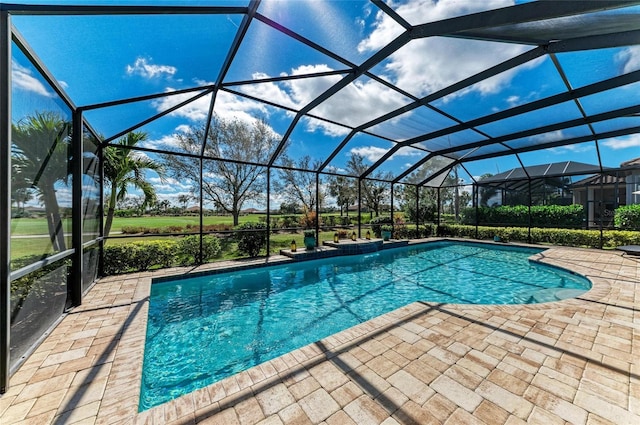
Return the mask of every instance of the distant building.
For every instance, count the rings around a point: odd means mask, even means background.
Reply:
[[[586,212],[586,227],[599,227],[601,220],[604,226],[612,225],[615,209],[623,205],[640,204],[640,157],[621,163],[619,168],[611,168],[571,161],[516,168],[502,173],[481,179],[474,184],[481,190],[493,189],[495,193],[487,205],[527,204],[530,200],[534,204],[544,205],[551,203],[563,205],[571,203],[583,205]],[[523,196],[528,194],[531,190],[531,197]],[[575,182],[572,178],[581,178]],[[549,197],[554,194],[552,201]]]
[[[573,195],[573,203],[584,205],[588,215],[588,226],[599,226],[601,214],[605,225],[611,224],[615,209],[622,205],[640,204],[640,157],[621,163],[619,169],[609,171],[605,174],[596,174],[571,184]]]

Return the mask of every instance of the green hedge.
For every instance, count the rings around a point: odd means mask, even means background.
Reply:
[[[370,220],[369,224],[371,225],[371,229],[375,236],[375,237],[380,238],[381,236],[381,226],[387,224],[393,224],[393,219],[389,216],[380,216]]]
[[[179,265],[185,265],[196,264],[200,246],[199,237],[195,235],[177,239],[142,241],[131,242],[127,244],[107,246],[104,250],[104,275],[109,275],[148,270],[152,268],[164,268]],[[203,238],[203,251],[205,261],[219,256],[221,252],[221,247],[217,237],[206,234]]]
[[[547,228],[531,228],[531,244],[550,244],[562,246],[587,247],[600,248],[600,230],[582,230]],[[528,229],[520,227],[500,227],[478,226],[478,232],[477,239],[492,239],[496,235],[507,241],[528,242]],[[613,230],[604,230],[603,235],[603,247],[612,248],[622,245],[640,244],[640,232]],[[438,236],[444,236],[471,238],[476,238],[476,227],[467,225],[440,225],[436,232]]]
[[[575,204],[566,206],[555,205],[535,206],[531,206],[531,226],[536,227],[582,227],[585,217],[584,206]],[[478,224],[483,225],[498,224],[514,226],[529,226],[529,206],[519,205],[518,206],[478,207]],[[462,223],[471,225],[476,223],[476,208],[471,207],[461,210]]]
[[[266,245],[267,233],[266,231],[267,227],[265,223],[256,222],[258,223],[247,222],[236,227],[237,232],[236,237],[239,251],[253,257],[257,256]]]
[[[640,230],[640,204],[635,204],[618,207],[615,211],[614,220],[615,226],[620,229],[625,230]]]

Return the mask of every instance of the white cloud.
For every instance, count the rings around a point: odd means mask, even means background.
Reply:
[[[331,172],[345,174],[343,173],[347,173],[347,170],[343,168],[332,165],[328,165],[330,166],[327,166],[326,171]]]
[[[348,85],[330,98],[311,111],[313,115],[350,126],[356,126],[406,104],[409,100],[384,86],[372,80],[358,80]],[[340,75],[298,79],[275,83],[261,83],[244,87],[243,92],[256,97],[270,100],[277,104],[298,110],[312,102],[315,98],[342,79]],[[305,120],[306,129],[311,132],[319,130],[330,136],[343,136],[350,132],[347,128],[337,125],[317,120]],[[317,65],[304,65],[292,70],[291,75],[302,75],[322,72],[333,71],[326,63]],[[252,78],[257,79],[270,77],[263,73],[254,73]]]
[[[510,107],[517,106],[519,103],[520,105],[521,100],[520,96],[515,95],[511,95],[513,96],[509,96],[506,100],[506,102]]]
[[[425,153],[416,149],[406,146],[407,147],[402,147],[391,157],[400,156],[423,156],[426,154]]]
[[[210,102],[210,96],[204,96],[194,101],[171,113],[172,116],[182,117],[194,122],[205,120],[207,118]],[[160,112],[164,111],[181,103],[193,97],[194,93],[183,93],[180,94],[169,96],[153,101],[152,105]],[[164,92],[171,92],[175,90],[172,88],[167,88]]]
[[[12,84],[15,88],[37,94],[51,99],[57,95],[53,92],[48,90],[44,84],[32,75],[32,71],[29,69],[20,65],[14,61],[12,64],[12,75],[11,73]]]
[[[530,137],[529,140],[536,143],[544,143],[557,141],[561,140],[565,137],[562,130],[554,131],[536,135]]]
[[[626,137],[618,138],[608,139],[602,142],[602,146],[603,145],[612,149],[617,150],[629,148],[640,148],[640,134],[634,134]]]
[[[192,130],[190,126],[184,124],[182,125],[178,125],[180,126],[176,127],[176,132],[183,133],[187,134],[191,132]]]
[[[276,84],[278,83],[270,82],[268,83],[258,83],[249,85],[242,87],[242,91],[247,94],[262,99],[267,99],[276,104],[295,109],[297,110],[301,102],[296,100],[288,93],[280,87]],[[254,73],[252,76],[254,80],[264,79],[270,77],[266,74],[262,73]]]
[[[215,112],[222,118],[227,119],[238,119],[245,122],[251,123],[255,122],[257,116],[268,116],[268,109],[264,104],[247,99],[222,91],[220,91],[216,98]],[[211,100],[211,96],[203,96],[171,113],[172,116],[185,118],[193,123],[201,122],[207,120]],[[194,93],[184,93],[165,97],[153,102],[153,106],[160,112],[170,108],[193,97]],[[172,88],[166,88],[167,93],[175,90]],[[178,128],[184,130],[184,125]]]
[[[403,88],[420,96],[436,91],[526,51],[528,47],[513,44],[478,41],[439,37],[431,37],[411,42],[390,56],[389,60],[384,66],[388,78]],[[450,17],[513,5],[513,0],[495,0],[478,2],[450,0],[411,0],[395,8],[401,16],[409,17],[413,23],[425,23]],[[397,29],[391,22],[392,18],[379,13],[374,30],[370,36],[359,44],[359,48],[362,52],[379,50],[390,38],[397,36]],[[463,92],[476,91],[482,94],[490,94],[498,92],[509,83],[518,70],[513,69],[476,84]],[[528,65],[533,66],[540,62],[534,61]]]
[[[627,48],[622,51],[616,55],[616,60],[622,64],[622,73],[628,73],[640,69],[640,45],[636,45]]]
[[[390,89],[372,80],[357,80],[348,85],[310,112],[321,117],[355,127],[407,104],[410,100]],[[330,129],[327,125],[324,129],[330,133]]]
[[[126,70],[127,74],[141,76],[149,79],[164,76],[170,77],[176,74],[177,68],[173,66],[165,65],[157,65],[149,63],[147,58],[138,57],[135,61],[133,65],[127,65]]]
[[[381,158],[385,154],[386,154],[389,149],[386,149],[373,146],[363,146],[365,147],[352,148],[349,153],[360,155],[371,162],[374,162]]]
[[[172,178],[165,178],[164,181],[158,177],[151,177],[147,179],[154,187],[158,193],[171,193],[188,194],[193,185],[186,183],[180,181]]]
[[[160,149],[175,148],[179,147],[179,141],[175,135],[165,135],[159,139],[151,140],[147,140],[140,145],[145,148],[152,149]]]
[[[388,149],[372,146],[362,146],[364,147],[352,148],[349,153],[356,154],[363,156],[366,159],[371,162],[375,162],[379,159],[390,150]],[[408,147],[402,147],[389,158],[391,159],[402,156],[406,157],[415,156],[421,156],[421,154],[418,150]]]
[[[583,143],[579,144],[567,145],[561,147],[553,148],[548,149],[555,154],[579,153],[589,152],[590,151],[595,150],[595,145],[591,143]]]

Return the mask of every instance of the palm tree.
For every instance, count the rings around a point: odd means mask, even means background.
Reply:
[[[64,251],[66,247],[62,222],[56,193],[55,184],[62,182],[68,184],[70,175],[69,171],[70,155],[70,137],[72,125],[56,112],[44,111],[24,118],[12,126],[12,162],[14,166],[14,171],[21,175],[23,180],[29,181],[32,188],[37,191],[44,205],[49,232],[53,248],[57,251]]]
[[[192,198],[190,195],[185,194],[181,194],[179,195],[178,195],[177,199],[179,203],[183,204],[183,213],[185,211],[189,202]]]
[[[155,189],[146,179],[145,172],[149,170],[154,171],[164,180],[164,167],[153,160],[135,153],[131,148],[140,142],[147,139],[147,134],[143,132],[131,132],[117,141],[116,145],[123,147],[106,147],[104,153],[104,177],[111,190],[107,206],[107,213],[104,231],[104,237],[109,235],[117,202],[125,198],[130,187],[139,188],[143,193],[144,200],[142,208],[154,203],[156,199]]]

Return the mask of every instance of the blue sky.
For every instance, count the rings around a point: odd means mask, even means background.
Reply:
[[[78,106],[214,83],[243,15],[185,16],[152,16],[15,16],[12,22]],[[402,28],[367,1],[263,1],[258,12],[355,63],[359,65],[402,32]],[[372,73],[391,82],[419,98],[533,48],[521,45],[437,37],[412,41],[372,69]],[[466,121],[567,90],[549,58],[545,56],[432,103],[435,107]],[[254,20],[224,82],[345,69],[344,65]],[[361,77],[311,112],[316,116],[349,126],[358,126],[410,102],[408,98],[367,77]],[[640,46],[626,48],[558,54],[558,58],[574,88],[640,69]],[[237,91],[296,110],[302,107],[342,77],[340,75],[234,87]],[[292,133],[287,154],[295,158],[307,155],[323,161],[350,129],[318,120],[302,119]],[[464,1],[407,0],[392,3],[392,7],[413,25],[471,12],[513,5],[513,0]],[[189,97],[180,96],[86,112],[85,116],[97,131],[108,137]],[[283,135],[294,117],[290,112],[223,91],[217,95],[216,111],[220,116],[250,121],[264,117],[276,135]],[[14,90],[14,121],[40,105],[60,103],[19,53],[14,54],[13,72]],[[210,100],[207,96],[141,129],[150,134],[146,147],[169,148],[175,144],[175,134],[205,118]],[[370,130],[377,134],[400,141],[455,124],[447,118],[422,107]],[[579,109],[572,102],[484,126],[479,129],[494,137],[540,125],[580,117]],[[568,160],[597,164],[598,160],[594,142],[521,155],[526,166]],[[361,135],[352,139],[329,166],[341,171],[351,153],[360,153],[372,164],[393,145],[383,138]],[[640,156],[640,134],[612,140],[600,140],[600,153],[605,166],[617,167],[621,162]],[[640,83],[582,100],[587,113],[637,104]],[[466,164],[472,176],[503,171],[520,165],[514,156],[505,156]],[[408,148],[398,151],[380,170],[397,175],[426,154],[425,150]],[[467,130],[420,146],[425,149],[481,140],[479,136]],[[189,189],[180,182],[170,181],[159,187],[162,197],[172,200]],[[588,132],[587,128],[575,128],[538,136],[539,141],[557,140]],[[639,124],[639,117],[598,124],[597,131]],[[246,5],[242,1],[198,2],[198,4]],[[489,152],[501,149],[493,146],[484,149]],[[175,1],[152,4],[181,4]]]

